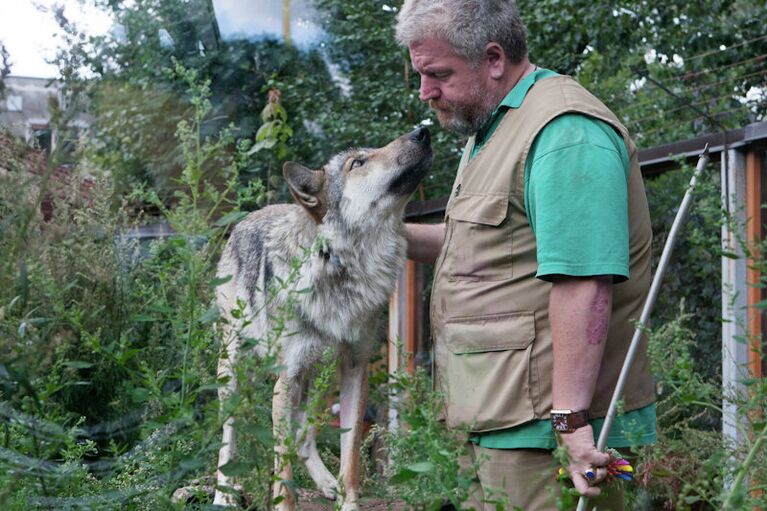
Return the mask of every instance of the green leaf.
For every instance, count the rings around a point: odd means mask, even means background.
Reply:
[[[143,403],[147,401],[149,397],[149,391],[144,388],[133,388],[130,394],[133,402],[138,403]]]
[[[287,370],[287,366],[283,365],[274,365],[267,368],[266,369],[267,372],[274,374],[278,374],[283,372]]]
[[[418,473],[425,473],[433,471],[435,467],[433,463],[428,461],[424,462],[419,462],[412,464],[407,467],[408,470]]]
[[[255,139],[257,142],[261,142],[273,137],[276,129],[278,129],[278,121],[271,121],[263,124],[258,130],[256,134]]]
[[[67,361],[63,363],[63,365],[76,369],[86,369],[91,367],[95,364],[88,362],[75,360],[73,361]]]
[[[118,363],[121,365],[123,365],[138,354],[140,353],[140,350],[136,348],[131,348],[133,349],[128,349],[122,352],[117,359]]]
[[[85,386],[91,386],[93,382],[87,381],[73,381],[65,383],[60,387],[62,388],[70,387]]]
[[[213,383],[211,384],[206,384],[201,386],[197,388],[197,391],[200,392],[210,390],[218,390],[218,389],[226,386],[226,383]]]
[[[210,283],[210,287],[214,288],[224,284],[230,281],[233,277],[232,275],[226,275],[228,276],[214,278]]]
[[[184,457],[179,461],[179,465],[183,470],[188,471],[192,471],[200,468],[205,465],[204,461],[196,457]]]
[[[129,320],[133,322],[152,322],[156,320],[153,316],[148,315],[144,314],[137,314],[129,317]]]
[[[270,149],[277,143],[277,139],[267,139],[257,143],[249,150],[247,154],[251,155],[255,153],[264,149]]]
[[[220,313],[218,308],[214,303],[198,320],[200,324],[207,324],[215,322],[216,320],[220,318]]]
[[[401,470],[396,474],[389,479],[390,484],[401,484],[410,480],[416,477],[418,473],[406,468]]]
[[[240,211],[234,211],[225,215],[219,219],[215,222],[215,226],[220,227],[224,227],[238,222],[248,215],[248,212]],[[226,281],[220,282],[222,283],[227,282]],[[221,279],[215,279],[214,281]],[[228,277],[231,278],[231,276]]]
[[[247,462],[239,461],[231,461],[222,466],[218,468],[223,474],[229,477],[235,477],[247,474],[254,468],[255,464]]]
[[[267,446],[272,444],[274,439],[272,430],[269,427],[261,425],[248,424],[238,426],[248,434],[252,435],[256,440],[262,444]]]
[[[151,310],[158,312],[158,313],[172,315],[176,313],[176,311],[174,308],[167,305],[157,304],[156,304],[151,307]]]

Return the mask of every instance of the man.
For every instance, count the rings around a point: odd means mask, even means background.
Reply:
[[[601,485],[610,456],[595,449],[595,437],[604,417],[633,332],[632,319],[638,318],[649,287],[651,234],[648,209],[634,144],[614,114],[572,79],[535,66],[528,60],[524,26],[513,2],[496,0],[406,0],[397,19],[397,39],[410,50],[413,67],[421,75],[420,98],[430,103],[443,127],[469,137],[447,207],[444,225],[408,225],[409,257],[436,264],[431,309],[435,354],[435,378],[446,396],[446,420],[450,426],[469,425],[472,435],[469,450],[473,459],[484,459],[477,474],[479,485],[470,504],[480,510],[491,489],[507,491],[512,504],[526,510],[554,509],[557,491],[552,453],[557,441],[569,451],[569,475],[580,494],[595,498],[604,489],[609,497],[592,501],[603,509],[623,509],[619,485]],[[624,411],[611,432],[609,445],[620,449],[655,441],[654,387],[644,344],[633,367],[624,397]]]

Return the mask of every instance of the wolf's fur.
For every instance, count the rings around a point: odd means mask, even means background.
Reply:
[[[321,492],[330,499],[342,492],[344,509],[356,509],[358,496],[359,449],[367,386],[367,364],[376,343],[376,318],[394,288],[396,279],[405,261],[406,243],[402,215],[406,202],[431,163],[431,151],[428,131],[420,128],[379,149],[355,149],[338,154],[317,172],[294,163],[286,163],[283,172],[298,205],[273,205],[251,214],[234,229],[220,261],[217,276],[233,278],[217,288],[217,302],[229,325],[225,334],[226,352],[219,362],[218,376],[228,378],[228,384],[218,392],[222,402],[237,389],[233,366],[240,355],[241,338],[265,339],[271,328],[270,320],[288,300],[288,290],[278,288],[270,299],[273,281],[284,281],[291,272],[291,259],[301,257],[310,246],[320,247],[299,269],[294,289],[312,289],[293,296],[293,312],[278,343],[281,364],[285,367],[276,384],[273,403],[273,425],[277,444],[275,465],[280,482],[292,479],[291,468],[285,458],[284,435],[296,433],[291,426],[287,432],[284,425],[299,424],[303,441],[298,453]],[[341,428],[350,430],[341,436],[341,486],[319,458],[312,430],[301,407],[321,355],[329,348],[336,351],[341,371]],[[224,425],[223,445],[219,453],[219,467],[236,457],[235,433],[231,416]],[[293,509],[295,500],[286,486],[277,482],[274,496],[284,497],[278,508]],[[246,325],[231,316],[239,301],[245,304]],[[230,494],[216,490],[215,504],[234,504]],[[216,478],[219,486],[232,486],[232,481],[219,471]]]

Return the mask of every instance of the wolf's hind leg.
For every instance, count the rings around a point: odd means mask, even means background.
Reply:
[[[309,425],[306,412],[302,412],[301,417],[301,434],[299,437],[303,436],[303,440],[299,454],[310,476],[325,498],[331,499],[335,499],[338,491],[338,483],[336,479],[327,468],[319,455],[316,444],[316,430],[314,426]]]
[[[343,485],[343,500],[342,511],[358,510],[360,463],[360,447],[362,436],[362,426],[367,394],[367,363],[363,361],[355,363],[346,359],[342,364],[341,377],[341,414],[340,427],[347,432],[341,433],[341,455],[340,478]]]
[[[218,379],[227,379],[226,383],[218,389],[218,396],[220,407],[223,413],[224,404],[237,390],[237,384],[234,366],[239,346],[239,339],[235,336],[224,335],[224,342],[228,342],[226,349],[226,354],[219,359],[217,373]],[[225,421],[223,426],[222,445],[219,451],[218,464],[219,468],[229,462],[234,460],[236,456],[236,440],[234,426],[234,418],[230,416]],[[234,493],[234,482],[232,478],[224,475],[219,469],[216,473],[216,487],[214,501],[214,505],[225,506],[236,506],[238,499]],[[229,488],[230,492],[220,491],[222,487]]]
[[[293,480],[291,463],[289,457],[289,450],[286,439],[294,433],[293,414],[297,399],[296,392],[301,392],[295,382],[291,382],[284,371],[279,377],[274,389],[272,410],[273,428],[275,443],[275,469],[276,481],[273,486],[273,500],[282,496],[282,500],[274,507],[278,511],[291,511],[295,509],[295,496],[287,483]]]

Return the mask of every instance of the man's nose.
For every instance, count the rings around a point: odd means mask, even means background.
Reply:
[[[437,99],[439,96],[439,89],[433,82],[429,77],[421,75],[421,78],[419,92],[419,97],[421,101],[428,101],[432,99]]]

